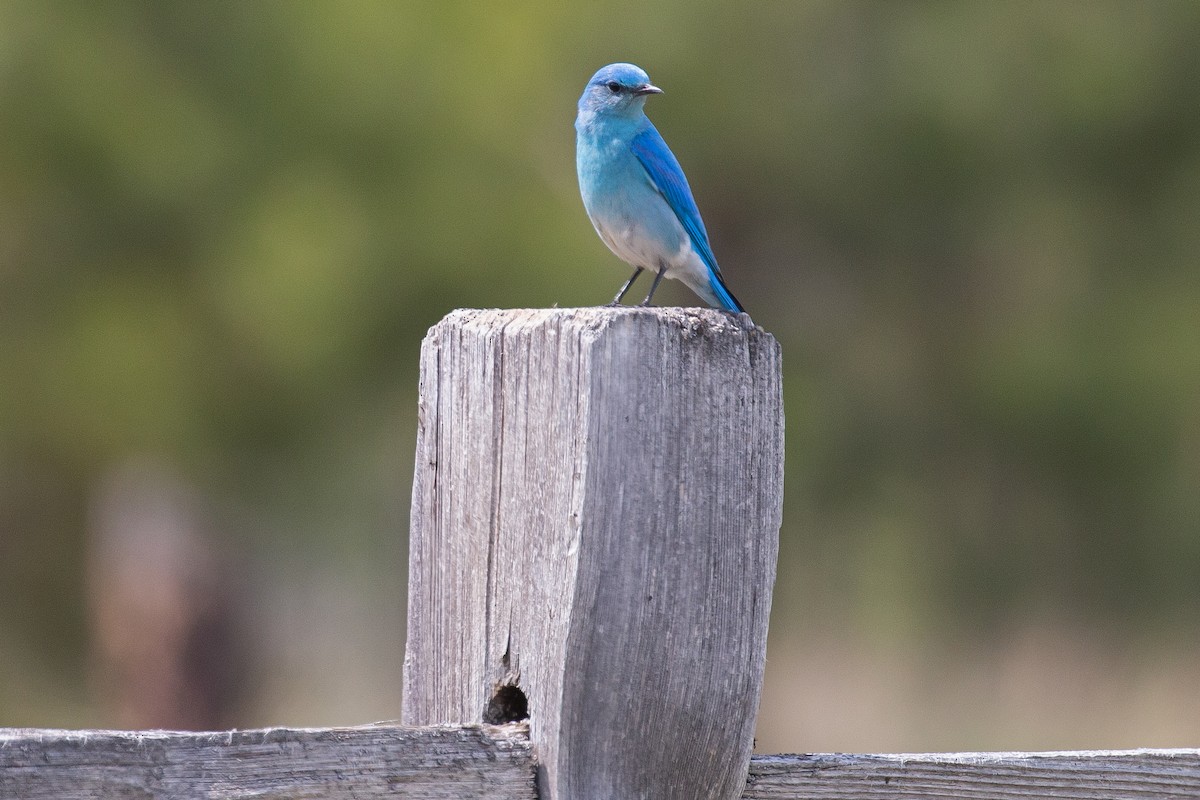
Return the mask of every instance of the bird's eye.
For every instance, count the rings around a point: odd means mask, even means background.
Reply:
[[[607,83],[607,87],[611,93],[616,94],[620,92],[621,88],[620,84],[615,81],[611,81]]]

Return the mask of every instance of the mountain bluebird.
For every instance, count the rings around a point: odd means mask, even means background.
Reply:
[[[618,63],[603,67],[591,78],[579,100],[575,125],[577,132],[577,170],[584,206],[598,234],[613,253],[636,268],[611,304],[618,305],[637,277],[647,268],[655,273],[654,281],[642,305],[648,305],[663,276],[680,280],[709,304],[736,313],[745,310],[725,285],[706,231],[681,166],[643,110],[647,96],[663,92],[649,82],[648,74],[634,64]]]

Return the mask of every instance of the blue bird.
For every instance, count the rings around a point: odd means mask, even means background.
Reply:
[[[642,306],[648,305],[663,276],[680,280],[709,304],[736,313],[745,310],[725,285],[702,220],[683,171],[670,149],[643,111],[647,97],[663,91],[650,83],[647,73],[633,64],[617,63],[603,67],[591,78],[579,100],[575,126],[577,133],[577,170],[582,198],[589,217],[598,234],[611,251],[635,269],[610,305],[618,305],[639,275],[648,268],[656,275]]]

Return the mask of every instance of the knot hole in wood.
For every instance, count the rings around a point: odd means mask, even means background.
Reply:
[[[517,685],[506,684],[498,686],[483,715],[483,722],[490,724],[497,725],[525,720],[529,717],[527,696]]]

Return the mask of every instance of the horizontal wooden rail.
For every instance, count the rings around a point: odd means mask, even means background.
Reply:
[[[535,763],[525,723],[511,725],[413,728],[388,725],[324,729],[273,729],[204,733],[0,729],[0,799],[64,800],[136,797],[142,800],[200,798],[400,798],[404,800],[536,800]],[[829,754],[755,756],[751,763],[743,800],[914,800],[918,798],[961,798],[965,800],[1012,800],[1017,797],[1086,800],[1136,800],[1200,797],[1200,749],[1167,750],[863,755]]]
[[[0,728],[0,797],[4,800],[108,800],[115,798],[182,800],[189,798],[249,798],[277,800],[396,798],[407,800],[535,800],[535,766],[525,725],[409,728],[387,725],[347,728],[305,729],[276,728],[212,733],[149,731],[74,731]]]
[[[828,754],[761,756],[752,759],[744,800],[797,800],[804,797],[825,800],[915,800],[919,798],[954,798],[958,800],[1035,800],[1039,798],[1082,800],[1148,800],[1152,798],[1200,798],[1200,749],[1142,750],[1116,751],[953,753],[864,755]]]

